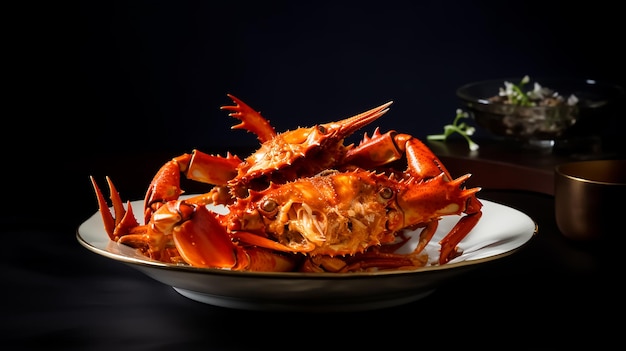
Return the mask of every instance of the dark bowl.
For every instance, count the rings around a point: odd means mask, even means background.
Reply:
[[[504,88],[505,81],[517,84],[521,81],[521,77],[480,81],[467,84],[457,89],[457,96],[461,101],[462,105],[469,113],[479,127],[487,131],[493,136],[524,141],[554,141],[568,136],[590,134],[601,129],[607,122],[618,103],[623,104],[626,95],[625,90],[618,85],[590,80],[567,78],[541,78],[533,79],[526,85],[524,90],[531,90],[535,81],[543,87],[551,89],[567,99],[570,95],[575,95],[578,100],[577,104],[573,106],[562,104],[555,106],[521,106],[489,101],[492,97],[497,96],[500,88]]]

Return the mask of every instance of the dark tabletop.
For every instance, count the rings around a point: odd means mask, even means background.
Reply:
[[[479,197],[507,205],[528,214],[538,225],[538,234],[516,254],[482,265],[441,285],[429,296],[406,305],[370,311],[335,313],[275,313],[229,309],[208,305],[185,298],[171,288],[124,264],[88,251],[76,241],[76,231],[79,224],[98,210],[87,175],[113,175],[122,189],[129,190],[137,185],[121,177],[130,169],[136,182],[143,182],[157,164],[174,155],[136,154],[127,155],[99,154],[80,164],[64,160],[62,170],[71,174],[55,184],[61,177],[35,182],[36,176],[26,177],[46,190],[10,205],[20,208],[19,214],[3,214],[5,243],[0,260],[3,274],[2,340],[18,342],[22,347],[101,350],[215,350],[270,348],[279,349],[318,348],[322,349],[369,348],[375,342],[388,349],[433,347],[439,345],[449,350],[472,346],[502,349],[548,349],[566,345],[604,345],[619,340],[624,309],[623,256],[621,243],[576,244],[563,237],[556,226],[550,184],[539,185],[539,191],[502,186],[481,175],[478,179],[486,183]],[[482,161],[451,145],[433,146],[454,172],[462,171],[467,160]],[[531,174],[540,173],[537,181],[546,182],[547,166],[521,166]],[[488,145],[481,150],[484,162],[494,162]],[[143,195],[143,189],[125,194],[140,199]],[[139,170],[133,166],[140,158],[143,163]],[[67,200],[68,187],[75,189]],[[39,217],[33,211],[43,211]]]

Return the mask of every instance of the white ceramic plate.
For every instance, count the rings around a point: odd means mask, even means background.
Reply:
[[[103,227],[99,211],[79,226],[76,239],[86,248],[100,255],[128,264],[160,282],[173,287],[180,294],[194,300],[222,307],[253,310],[292,311],[349,311],[385,308],[415,301],[432,293],[441,282],[474,268],[483,263],[495,260],[516,252],[537,233],[537,225],[529,216],[515,209],[491,201],[481,200],[483,204],[483,216],[477,225],[459,245],[464,254],[444,265],[430,265],[413,271],[395,271],[368,273],[301,273],[243,272],[176,265],[151,260],[137,253],[133,249],[110,240]],[[449,216],[441,219],[438,229],[426,250],[433,259],[438,258],[439,240],[459,221],[459,216]],[[133,201],[132,205],[134,213],[142,213],[143,201]]]

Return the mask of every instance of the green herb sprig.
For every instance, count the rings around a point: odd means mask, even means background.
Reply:
[[[467,124],[462,120],[469,118],[469,114],[461,109],[457,109],[455,118],[451,124],[444,125],[444,132],[441,134],[433,134],[427,136],[427,140],[431,140],[444,141],[452,134],[457,133],[461,135],[467,142],[470,150],[475,151],[479,149],[479,145],[473,141],[470,137],[475,132],[475,128]]]
[[[525,75],[522,79],[517,85],[513,83],[506,81],[504,83],[504,88],[499,88],[499,95],[506,97],[508,103],[513,105],[522,106],[535,106],[535,103],[532,101],[530,96],[523,90],[526,84],[530,83],[530,79],[528,75]],[[541,86],[537,84],[535,86],[535,91],[529,93],[540,93]]]

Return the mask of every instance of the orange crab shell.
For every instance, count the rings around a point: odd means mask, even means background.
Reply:
[[[252,192],[247,199],[240,199],[237,204],[231,206],[228,225],[231,232],[243,231],[251,232],[278,242],[286,251],[304,253],[311,256],[320,255],[350,255],[364,251],[373,246],[395,242],[395,233],[387,228],[401,226],[402,216],[395,203],[395,195],[392,182],[385,176],[362,170],[346,172],[332,172],[318,176],[299,179],[283,185],[272,184],[266,191]]]
[[[354,145],[344,145],[344,139],[363,127],[373,122],[386,113],[392,101],[354,116],[338,121],[321,124],[306,128],[300,128],[275,134],[265,133],[263,137],[259,137],[263,142],[259,149],[247,157],[237,169],[237,175],[227,183],[233,189],[235,194],[247,193],[238,190],[244,189],[261,190],[268,186],[269,182],[282,183],[302,177],[308,177],[330,168],[342,162],[348,150],[352,149]],[[231,110],[239,110],[246,106],[239,100],[233,100],[238,102],[237,108],[230,107]],[[230,114],[236,117],[242,113]],[[257,119],[262,118],[258,114]]]

